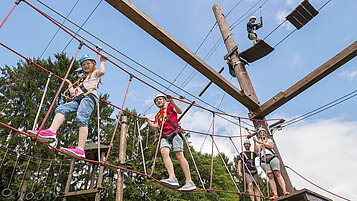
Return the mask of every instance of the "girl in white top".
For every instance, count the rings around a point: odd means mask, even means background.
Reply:
[[[266,173],[269,180],[270,185],[274,194],[271,198],[272,199],[277,199],[278,197],[277,189],[276,184],[274,179],[274,175],[276,176],[277,180],[283,191],[284,196],[290,193],[286,190],[285,182],[280,172],[280,163],[279,159],[276,155],[273,150],[274,146],[274,144],[272,140],[266,137],[266,131],[264,128],[260,128],[258,132],[259,139],[256,139],[256,137],[253,137],[254,143],[254,151],[259,155],[261,163],[261,167]]]
[[[97,94],[95,90],[97,89],[100,82],[101,76],[105,75],[105,70],[104,63],[107,59],[103,54],[100,58],[100,64],[99,69],[96,69],[96,60],[89,55],[83,55],[79,61],[81,66],[84,73],[78,81],[73,84],[68,80],[66,80],[69,86],[69,91],[72,96],[77,97],[72,101],[64,104],[57,107],[55,112],[56,114],[51,124],[50,128],[39,131],[38,138],[45,142],[51,142],[56,141],[57,131],[63,122],[66,115],[74,113],[78,113],[76,119],[79,130],[78,146],[74,147],[62,148],[61,150],[66,153],[73,156],[81,158],[85,158],[85,153],[84,149],[86,140],[88,135],[88,121],[91,114],[94,108],[98,103],[99,99]],[[33,136],[36,135],[37,131],[29,131],[29,134]],[[74,86],[78,84],[78,88]]]

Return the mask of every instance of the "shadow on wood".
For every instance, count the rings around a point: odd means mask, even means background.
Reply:
[[[272,47],[263,40],[260,40],[254,45],[246,50],[242,52],[240,52],[238,56],[242,58],[246,61],[250,63],[262,58],[270,53],[275,49]]]

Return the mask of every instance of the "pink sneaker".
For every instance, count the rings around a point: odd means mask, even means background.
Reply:
[[[41,130],[38,135],[37,138],[42,141],[48,143],[46,142],[50,142],[50,143],[55,141],[56,139],[57,134],[47,129],[43,130]],[[32,137],[36,136],[36,135],[38,131],[34,130],[28,130],[28,134]]]
[[[76,147],[70,146],[67,148],[63,148],[62,146],[61,150],[65,153],[70,155],[73,156],[80,158],[85,158],[85,151],[78,148]]]

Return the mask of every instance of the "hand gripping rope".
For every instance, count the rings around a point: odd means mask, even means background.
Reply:
[[[9,180],[9,182],[7,188],[3,189],[1,193],[2,197],[7,198],[11,196],[12,192],[12,190],[10,188],[11,183],[14,173],[16,169],[16,168],[20,155],[18,155],[13,169],[11,176]]]
[[[33,138],[34,141],[37,137],[39,133],[42,129],[53,107],[56,102],[57,99],[66,80],[72,67],[77,56],[81,48],[84,44],[85,43],[81,42],[80,43],[74,57],[73,58],[69,67],[64,78],[63,79],[61,84],[56,94],[48,111],[37,133]]]

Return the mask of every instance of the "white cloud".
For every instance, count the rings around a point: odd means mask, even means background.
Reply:
[[[281,131],[275,133],[275,138],[281,154],[284,160],[285,164],[291,167],[308,179],[324,188],[337,194],[352,200],[357,200],[357,194],[355,190],[357,186],[355,171],[357,168],[357,137],[357,122],[346,122],[341,119],[328,119],[308,123],[304,122],[286,128]],[[206,111],[192,111],[183,119],[182,126],[187,129],[198,131],[207,132],[212,120],[212,115]],[[294,186],[298,189],[307,188],[334,200],[342,200],[315,187],[288,170],[290,178]],[[216,118],[215,125],[215,134],[226,135],[239,135],[239,127],[219,118]],[[225,153],[231,160],[237,153],[229,139],[216,137],[215,140],[221,152]],[[205,136],[192,133],[190,140],[196,150],[200,150]],[[211,138],[208,136],[202,149],[203,153],[211,153]],[[241,151],[240,142],[238,137],[234,141],[239,151]]]
[[[297,0],[286,0],[286,5],[291,8],[292,8],[296,7],[299,3],[301,1]]]
[[[304,59],[300,53],[294,53],[294,56],[292,62],[293,66],[300,66],[304,63]]]
[[[285,9],[279,9],[277,13],[275,13],[275,19],[277,24],[281,24],[285,19],[285,17],[290,13]],[[293,26],[292,27],[291,23],[287,22],[285,22],[282,26],[286,28],[288,30],[292,30]]]
[[[351,81],[357,76],[357,71],[350,72],[346,71],[342,71],[344,72],[340,73],[340,75],[342,78],[346,78]]]

